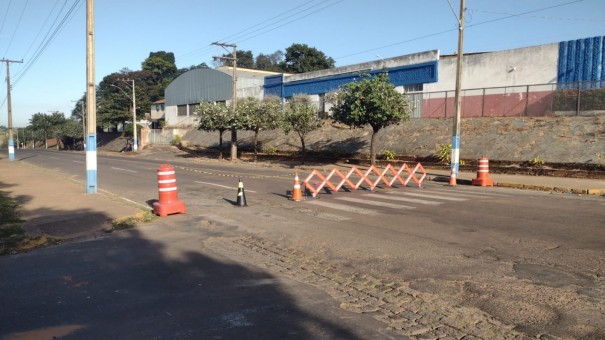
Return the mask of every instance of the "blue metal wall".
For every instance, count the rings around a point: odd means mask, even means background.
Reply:
[[[291,97],[295,94],[307,94],[311,95],[325,93],[338,89],[342,85],[358,80],[360,76],[358,73],[350,73],[350,74],[330,76],[306,80],[296,81],[283,83],[282,75],[265,77],[264,92],[265,95],[274,95],[285,98]],[[391,83],[397,86],[424,83],[436,82],[438,78],[438,67],[437,60],[425,63],[391,68],[387,69]],[[375,70],[366,73],[375,74],[383,72],[383,70]]]
[[[558,79],[558,83],[592,82],[592,84],[586,84],[590,87],[605,87],[605,37],[594,37],[591,38],[561,42],[559,44]]]

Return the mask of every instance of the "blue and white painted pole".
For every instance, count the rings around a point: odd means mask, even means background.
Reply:
[[[86,158],[87,180],[87,185],[86,194],[93,194],[97,193],[97,163],[96,134],[90,134],[87,136],[86,153]]]
[[[458,176],[459,168],[460,145],[460,136],[459,134],[457,135],[453,135],[452,138],[451,160],[451,169],[456,176]]]
[[[14,142],[12,136],[11,137],[8,142],[8,146],[9,158],[10,161],[14,161],[15,157],[15,153]]]

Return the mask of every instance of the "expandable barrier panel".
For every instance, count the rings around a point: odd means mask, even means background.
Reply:
[[[329,188],[333,192],[337,192],[345,185],[350,189],[357,190],[365,183],[372,192],[381,182],[390,188],[397,180],[401,185],[406,186],[412,179],[419,188],[427,174],[425,170],[419,162],[412,170],[404,163],[398,170],[390,164],[382,171],[373,165],[364,172],[353,166],[345,175],[339,169],[332,169],[326,177],[319,171],[314,169],[308,177],[302,182],[306,189],[311,193],[312,197],[316,197],[320,190],[325,187]],[[315,176],[320,181],[315,181],[313,185],[311,181]],[[338,182],[335,184],[331,182],[333,176]],[[422,175],[419,179],[416,175],[419,170]],[[352,181],[354,178],[358,178],[357,182]],[[372,177],[377,177],[373,180],[372,181]]]

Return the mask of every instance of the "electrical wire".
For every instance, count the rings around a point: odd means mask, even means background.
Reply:
[[[215,41],[225,41],[248,31],[259,26],[270,22],[275,19],[285,15],[289,13],[307,5],[316,1],[317,0],[311,0],[303,4],[290,9],[268,19],[262,21],[238,32],[217,40]],[[190,52],[183,54],[178,57],[186,57],[192,54],[197,54],[205,52],[208,52],[212,50],[212,45],[208,45]]]
[[[302,5],[295,7],[247,28],[237,33],[231,35],[217,41],[224,41],[230,37],[236,45],[237,44],[267,33],[307,17],[311,15],[343,2],[345,0],[334,0],[334,2],[330,3],[331,0],[324,2],[324,6],[309,13],[304,13],[314,9],[315,9],[315,4],[297,12],[296,14],[287,16],[276,21],[274,19],[281,17],[295,10],[308,5],[316,0],[306,2]],[[192,56],[188,58],[184,58],[185,60],[211,52],[214,46],[210,45],[205,47],[195,50],[179,57],[190,55]],[[277,26],[276,25],[292,18],[293,19]]]
[[[14,31],[8,44],[5,52],[4,54],[5,56],[11,46],[17,31],[19,27],[26,9],[29,2],[29,0],[27,0],[19,17],[17,24]]]
[[[6,19],[10,10],[11,4],[12,4],[12,0],[9,0],[8,6],[5,13],[2,23],[0,26],[0,34],[2,33],[4,25],[6,21]]]
[[[373,48],[359,52],[353,53],[335,58],[335,60],[338,60],[366,53],[375,51],[386,48],[408,43],[414,41],[436,36],[458,30],[459,29],[455,28],[418,37],[402,41],[381,46]],[[505,17],[489,20],[466,26],[466,28],[470,28],[499,21],[513,18],[550,9],[564,6],[585,1],[586,0],[576,0],[560,4],[546,7],[534,10],[532,10],[516,14],[511,14]]]
[[[16,75],[15,84],[17,84],[31,68],[52,42],[58,35],[63,29],[66,23],[69,22],[75,13],[78,6],[82,4],[82,0],[76,0],[62,19],[53,32],[49,39],[44,42],[38,53],[33,57],[31,61],[27,63],[27,65],[24,70]]]

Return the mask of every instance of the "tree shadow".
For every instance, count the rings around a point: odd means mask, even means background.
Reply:
[[[24,256],[20,255],[0,258],[0,287],[1,321],[0,337],[17,338],[70,338],[93,339],[120,338],[194,338],[201,339],[224,338],[230,339],[335,338],[355,339],[376,337],[380,333],[378,329],[367,328],[360,330],[358,318],[363,316],[340,310],[336,302],[325,304],[332,299],[316,288],[275,276],[249,265],[241,265],[208,250],[203,244],[214,233],[192,225],[160,225],[122,231],[106,237],[41,249]]]
[[[357,154],[362,150],[367,147],[368,143],[367,138],[351,137],[346,139],[337,141],[318,141],[309,145],[309,149],[322,153],[326,153],[330,154],[335,158],[349,157],[353,155]]]

